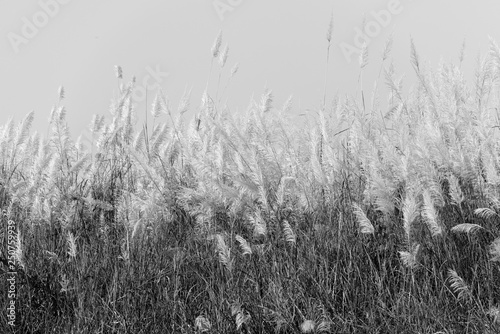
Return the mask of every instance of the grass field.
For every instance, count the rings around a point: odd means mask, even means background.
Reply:
[[[390,40],[384,50],[378,86],[388,86],[389,96],[380,96],[379,89],[329,101],[325,87],[324,106],[317,111],[316,123],[301,127],[290,119],[293,101],[274,107],[272,91],[268,91],[242,114],[231,113],[221,102],[225,84],[218,75],[228,58],[218,38],[212,49],[212,81],[206,82],[217,94],[204,94],[201,107],[191,107],[188,94],[175,109],[160,91],[148,115],[154,119],[154,126],[135,127],[131,99],[133,83],[122,82],[121,68],[116,71],[121,94],[110,109],[112,121],[96,116],[92,123],[92,142],[74,143],[66,124],[63,89],[51,114],[50,131],[46,138],[30,131],[32,112],[19,124],[8,123],[0,130],[0,203],[2,210],[0,285],[5,292],[0,317],[1,333],[475,333],[500,333],[500,49],[492,40],[489,54],[480,61],[474,79],[464,80],[458,64],[442,64],[436,69],[425,69],[412,42],[411,59],[417,78],[410,93],[403,95],[401,82],[390,63]],[[367,54],[363,52],[359,76],[369,66]],[[197,116],[186,124],[183,115],[195,108]],[[11,301],[15,301],[15,311],[7,312]]]

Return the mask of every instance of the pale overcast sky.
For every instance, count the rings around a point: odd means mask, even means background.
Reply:
[[[381,53],[388,36],[393,32],[394,42],[392,57],[398,74],[406,73],[405,87],[415,83],[409,60],[410,39],[412,35],[420,56],[434,66],[442,59],[457,63],[462,41],[466,39],[465,75],[470,79],[478,55],[487,53],[489,35],[500,43],[500,2],[496,0],[467,1],[463,0],[243,0],[81,0],[0,0],[0,123],[4,124],[11,115],[19,122],[30,110],[35,110],[35,129],[45,133],[50,109],[57,99],[58,86],[63,85],[66,91],[65,104],[71,131],[78,134],[87,126],[95,113],[109,116],[108,107],[118,85],[113,65],[122,65],[125,79],[137,76],[138,86],[135,96],[139,113],[145,113],[144,88],[160,84],[175,106],[186,88],[192,88],[192,114],[197,110],[208,75],[211,57],[210,49],[219,30],[223,30],[223,44],[229,43],[229,57],[223,77],[223,86],[230,68],[237,62],[241,65],[226,93],[229,107],[235,111],[246,109],[253,94],[258,99],[266,86],[274,91],[276,106],[281,106],[290,94],[295,98],[294,114],[307,109],[318,109],[323,94],[326,48],[326,32],[332,11],[335,20],[329,73],[328,97],[332,98],[336,94],[354,94],[359,68],[356,54],[348,55],[359,43],[364,12],[371,37],[369,43],[369,61],[365,78],[366,88],[371,88],[380,67]],[[212,75],[210,94],[214,95],[217,70]],[[154,91],[150,91],[148,105],[152,102]]]

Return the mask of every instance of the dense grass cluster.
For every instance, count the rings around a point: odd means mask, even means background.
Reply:
[[[281,108],[275,108],[270,90],[242,115],[234,115],[216,98],[205,92],[196,118],[184,125],[183,114],[191,108],[187,94],[174,111],[165,95],[160,91],[152,107],[153,129],[135,127],[131,96],[135,83],[124,84],[119,68],[120,94],[111,108],[112,121],[107,125],[103,117],[95,116],[91,126],[93,143],[73,142],[66,124],[62,90],[51,115],[51,129],[47,139],[30,132],[33,112],[16,127],[11,121],[0,130],[0,204],[3,211],[0,263],[0,286],[5,290],[7,266],[6,221],[15,221],[18,231],[15,256],[17,267],[17,333],[498,333],[500,329],[500,50],[492,40],[489,55],[480,61],[473,84],[466,83],[457,65],[442,64],[434,71],[423,68],[412,42],[411,58],[418,80],[406,97],[392,67],[381,64],[390,93],[388,110],[380,106],[376,87],[370,102],[362,91],[359,98],[338,98],[318,110],[317,123],[304,129],[290,120],[291,99]],[[219,52],[220,38],[211,51],[223,68],[228,52]],[[0,315],[0,332],[10,332],[4,310]],[[363,52],[361,70],[367,65],[367,53]],[[382,61],[391,53],[388,43]]]

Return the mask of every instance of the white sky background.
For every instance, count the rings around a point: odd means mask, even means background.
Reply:
[[[30,110],[35,110],[34,129],[45,134],[51,108],[57,101],[59,85],[63,85],[66,91],[65,105],[70,128],[75,137],[88,126],[94,113],[109,116],[108,110],[111,99],[116,93],[118,85],[113,65],[122,65],[126,81],[136,75],[139,88],[151,71],[160,70],[159,79],[149,78],[149,85],[159,83],[175,108],[186,87],[192,88],[191,111],[185,117],[190,118],[198,109],[207,78],[211,59],[210,49],[219,30],[223,30],[223,45],[229,43],[230,51],[221,86],[225,85],[231,67],[238,61],[240,67],[225,96],[231,110],[245,110],[253,94],[259,100],[266,86],[274,91],[276,107],[281,107],[290,94],[294,96],[294,115],[307,109],[318,110],[323,96],[326,49],[326,33],[331,11],[335,20],[330,60],[328,94],[330,101],[337,93],[355,95],[359,68],[356,54],[349,63],[339,47],[342,43],[355,46],[355,28],[361,28],[363,12],[367,23],[377,23],[371,12],[388,9],[391,3],[398,3],[402,13],[390,17],[388,27],[382,27],[369,43],[369,60],[364,79],[366,91],[370,91],[380,67],[381,55],[387,36],[394,32],[393,59],[398,76],[406,73],[405,89],[416,82],[410,64],[410,35],[414,40],[420,57],[435,69],[440,59],[457,63],[462,43],[466,38],[465,77],[471,81],[477,56],[488,52],[488,35],[500,43],[500,2],[496,0],[467,1],[463,0],[308,0],[145,0],[141,1],[123,0],[0,0],[0,124],[4,124],[12,115],[19,122]],[[218,71],[214,66],[209,93],[214,97]],[[218,3],[227,4],[232,10],[219,15],[214,6]],[[32,36],[26,35],[26,22],[40,25]],[[137,98],[137,112],[143,120],[145,101]],[[15,46],[12,37],[23,38],[23,42]],[[150,91],[148,101],[149,107],[156,91]]]

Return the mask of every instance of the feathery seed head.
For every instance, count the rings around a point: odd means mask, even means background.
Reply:
[[[329,24],[326,35],[326,38],[329,44],[331,41],[333,32],[334,22],[333,12],[332,11]]]
[[[489,208],[478,208],[474,210],[474,214],[480,217],[481,218],[486,219],[494,217],[498,215],[495,211]]]
[[[49,120],[49,124],[52,124],[55,120],[56,119],[55,116],[57,115],[56,112],[56,108],[57,107],[53,106],[50,113]]]
[[[292,247],[296,245],[296,236],[291,226],[287,220],[284,220],[282,224],[283,226],[283,230],[285,237],[285,239]]]
[[[412,37],[411,39],[411,61],[417,73],[420,72],[420,65],[419,56],[416,50],[416,48]]]
[[[60,86],[58,90],[59,100],[60,100],[64,99],[65,95],[65,91],[63,86]]]
[[[417,259],[418,252],[420,248],[420,244],[414,244],[410,252],[406,251],[401,251],[399,252],[401,260],[405,266],[411,269],[415,268],[418,264]]]
[[[231,258],[231,254],[230,249],[227,245],[225,241],[223,236],[219,234],[218,233],[215,237],[216,243],[216,250],[219,256],[219,260],[222,265],[230,272],[232,271],[233,264]]]
[[[219,63],[222,69],[225,65],[228,57],[229,49],[229,47],[226,43],[226,45],[222,51],[219,56]]]
[[[266,89],[266,90],[261,99],[261,105],[260,107],[262,112],[265,113],[271,110],[272,107],[273,97],[272,91],[270,89]]]
[[[71,232],[68,232],[67,236],[68,250],[68,254],[71,258],[75,258],[77,253],[77,249],[76,240],[74,236]]]
[[[249,219],[250,223],[252,224],[254,229],[253,232],[254,237],[259,238],[259,237],[263,237],[267,235],[267,228],[266,223],[263,219],[259,212],[257,211],[255,215],[256,216],[250,216]]]
[[[359,58],[359,62],[360,66],[361,69],[365,67],[368,63],[368,46],[366,42],[364,42],[363,45]]]
[[[188,111],[190,106],[190,102],[191,90],[187,91],[186,89],[179,103],[178,108],[178,113],[181,115]]]
[[[448,273],[448,278],[451,284],[450,285],[453,291],[458,294],[457,299],[459,300],[466,299],[470,299],[471,297],[471,292],[467,284],[458,274],[455,270],[449,268]]]
[[[393,41],[393,35],[391,32],[391,34],[387,40],[386,41],[383,53],[382,60],[385,61],[389,55],[392,49]]]
[[[463,192],[461,190],[458,178],[453,175],[448,176],[449,187],[449,191],[452,202],[454,204],[460,207],[461,203],[463,202],[464,198]]]
[[[403,202],[403,206],[402,210],[403,214],[403,223],[406,237],[409,244],[411,240],[411,228],[414,221],[418,216],[418,205],[415,198],[412,194],[407,194]]]
[[[466,40],[464,38],[462,45],[459,56],[459,62],[462,63],[465,57]]]
[[[211,324],[209,320],[203,316],[199,315],[195,320],[195,326],[198,331],[202,333],[207,332],[211,329]]]
[[[104,116],[101,116],[94,114],[92,119],[90,127],[90,131],[93,133],[98,133],[103,128],[104,124]]]
[[[232,67],[230,77],[233,77],[237,72],[239,68],[239,63],[237,63]]]
[[[434,202],[432,198],[429,190],[425,190],[423,193],[423,207],[422,214],[425,219],[432,236],[442,235],[442,229],[440,224],[438,221],[438,214],[434,206]]]
[[[283,112],[287,112],[291,110],[293,103],[293,97],[291,94],[284,104],[282,110],[283,108]]]
[[[303,333],[311,333],[313,332],[315,328],[315,324],[313,320],[305,320],[300,326],[302,334]]]
[[[211,49],[212,54],[214,58],[217,58],[219,54],[222,41],[222,31],[219,31],[219,33]]]
[[[209,96],[207,90],[205,89],[202,95],[201,108],[204,109],[209,105]]]
[[[241,303],[240,302],[236,302],[231,305],[231,313],[235,318],[236,325],[238,332],[242,327],[248,323],[251,318],[251,317],[242,307]]]
[[[22,245],[22,241],[20,231],[18,231],[16,237],[15,247],[14,254],[13,253],[15,261],[21,268],[25,269],[24,254]]]
[[[373,234],[375,230],[372,224],[366,215],[358,204],[354,203],[353,204],[353,209],[360,227],[360,232],[364,234]]]
[[[459,224],[450,229],[452,230],[450,231],[457,233],[461,233],[472,234],[481,229],[482,229],[482,226],[476,224],[464,223],[463,224]]]
[[[115,65],[115,74],[117,79],[122,79],[123,77],[122,67],[118,65]]]
[[[494,60],[496,67],[495,65],[496,68],[500,67],[500,48],[493,38],[490,36],[489,35],[490,49],[490,55],[493,60]]]
[[[153,100],[152,108],[151,112],[154,118],[158,118],[164,109],[163,102],[162,104],[162,99],[159,92],[155,97],[154,102]]]
[[[236,235],[235,238],[237,240],[240,245],[242,252],[243,255],[248,255],[252,254],[252,250],[250,246],[246,240],[241,236],[240,235]]]

